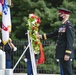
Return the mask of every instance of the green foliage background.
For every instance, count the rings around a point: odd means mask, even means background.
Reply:
[[[34,13],[40,17],[41,20],[40,31],[38,32],[42,33],[47,32],[51,32],[55,30],[59,27],[60,23],[58,20],[58,14],[57,16],[58,10],[57,8],[59,7],[63,8],[67,8],[67,9],[71,10],[71,14],[70,19],[76,29],[76,18],[75,20],[76,14],[75,15],[76,11],[76,4],[75,0],[57,0],[59,1],[55,0],[13,0],[13,6],[11,8],[12,27],[12,35],[13,39],[17,38],[18,39],[25,39],[25,37],[26,37],[24,33],[27,31],[27,21],[29,13]]]
[[[34,13],[40,17],[41,21],[41,23],[39,29],[39,33],[42,34],[46,32],[51,32],[55,30],[60,26],[60,22],[58,21],[58,17],[57,12],[58,14],[58,9],[57,9],[58,7],[63,8],[69,9],[71,12],[71,14],[70,19],[74,26],[75,30],[75,35],[76,33],[76,0],[13,0],[13,6],[11,6],[11,15],[12,25],[12,29],[11,38],[14,40],[27,40],[27,36],[25,34],[27,31],[27,22],[28,16],[30,13]],[[54,43],[55,39],[51,39],[49,40],[53,41],[53,45],[51,44],[50,46],[46,47],[44,47],[45,53],[47,54],[45,54],[47,59],[46,60],[47,62],[53,64],[49,66],[47,63],[48,69],[50,69],[55,72],[57,73],[58,71],[56,72],[56,69],[57,71],[54,61],[56,60],[52,59],[54,60],[51,59],[52,56],[54,59],[55,46],[55,41]],[[46,69],[46,62],[44,66],[44,64],[38,67],[42,67],[41,66],[45,68],[43,69]],[[76,34],[75,36],[75,51],[76,49]],[[0,17],[0,24],[2,23],[1,16]],[[76,61],[73,62],[75,63],[73,63],[76,69],[76,64],[75,66]],[[51,63],[49,60],[52,60],[52,61]],[[76,59],[76,54],[75,56]],[[76,53],[76,51],[74,52]],[[47,55],[48,53],[48,57]]]

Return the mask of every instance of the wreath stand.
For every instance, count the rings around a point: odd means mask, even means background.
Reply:
[[[27,50],[29,47],[30,51],[31,61],[32,65],[33,75],[37,75],[37,69],[36,65],[35,56],[32,46],[32,39],[29,35],[29,31],[27,31],[28,39],[28,45],[22,54],[13,68],[13,72],[20,61]]]

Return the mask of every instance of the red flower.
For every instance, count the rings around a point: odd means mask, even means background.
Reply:
[[[34,25],[32,28],[34,31],[36,29]]]
[[[40,22],[40,18],[36,18],[38,24],[40,24],[41,20]]]
[[[34,14],[30,14],[30,18],[36,18],[36,15]]]
[[[36,19],[38,24],[40,24],[40,22],[41,22],[39,17],[34,14],[30,14],[30,18],[35,18]]]
[[[38,44],[38,42],[35,42],[35,44]]]
[[[32,17],[31,15],[31,18],[35,18],[34,14]]]
[[[37,26],[33,26],[32,29],[35,30],[39,27]]]

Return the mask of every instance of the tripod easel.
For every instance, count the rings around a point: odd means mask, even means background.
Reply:
[[[35,59],[34,52],[32,46],[32,40],[30,36],[29,35],[29,31],[27,31],[28,38],[28,42],[29,44],[28,45],[22,54],[13,68],[13,72],[20,61],[27,50],[29,46],[31,59],[32,65],[33,75],[37,75],[37,69]]]

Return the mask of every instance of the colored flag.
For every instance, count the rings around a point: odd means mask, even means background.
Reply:
[[[11,19],[10,8],[8,6],[8,13],[7,14],[8,18],[7,16],[8,22],[8,31],[11,32],[11,27],[12,29],[11,25],[12,27],[11,23]]]
[[[38,60],[37,64],[43,64],[45,61],[44,51],[41,43],[40,46],[40,56]]]
[[[0,3],[3,5],[4,4],[4,0],[0,0]]]
[[[0,15],[2,15],[2,4],[0,2]]]
[[[8,23],[8,13],[9,9],[8,4],[6,0],[4,0],[4,5],[2,7],[2,41],[4,45],[8,42],[9,38],[9,34]]]

